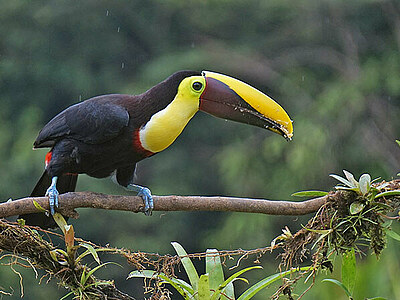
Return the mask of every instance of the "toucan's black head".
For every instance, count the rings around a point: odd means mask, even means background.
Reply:
[[[177,94],[178,88],[181,83],[185,78],[193,76],[201,76],[201,72],[186,70],[182,70],[174,73],[164,80],[147,91],[141,95],[144,101],[142,101],[142,109],[146,114],[146,119],[144,123],[148,121],[153,114],[164,109],[173,101]]]
[[[185,78],[193,76],[201,76],[201,72],[186,70],[181,70],[183,71],[178,71],[174,73],[167,78],[163,81],[153,87],[144,94],[146,94],[153,97],[153,95],[158,98],[162,98],[162,101],[165,106],[172,102],[177,94],[178,88],[181,83]]]

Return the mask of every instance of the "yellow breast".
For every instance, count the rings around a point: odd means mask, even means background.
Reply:
[[[198,110],[199,106],[198,100],[196,101],[189,101],[185,99],[184,95],[178,94],[172,102],[164,109],[153,115],[148,123],[143,127],[141,129],[139,133],[140,140],[143,148],[154,153],[162,151],[172,144],[181,133],[186,125]]]

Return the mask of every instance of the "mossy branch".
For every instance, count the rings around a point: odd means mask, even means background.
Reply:
[[[225,211],[255,213],[261,213],[271,215],[303,215],[317,211],[327,201],[329,195],[300,202],[288,201],[277,201],[261,199],[257,199],[226,197],[217,196],[213,197],[197,196],[176,196],[153,196],[154,200],[154,211]],[[74,192],[60,195],[58,211],[66,216],[77,217],[77,213],[74,210],[78,208],[95,208],[100,209],[139,212],[143,211],[143,201],[141,197],[135,196],[111,195],[89,192]],[[34,201],[44,208],[49,210],[48,197],[28,197],[0,204],[0,218],[30,213],[38,212],[38,209],[34,206]]]

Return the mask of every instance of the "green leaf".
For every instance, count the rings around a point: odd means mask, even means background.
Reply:
[[[73,295],[73,292],[70,292],[68,293],[58,300],[63,300],[67,298],[71,295]]]
[[[36,209],[37,209],[41,212],[46,212],[46,209],[45,209],[41,206],[40,205],[37,201],[33,200],[33,203]]]
[[[60,213],[56,212],[53,216],[53,218],[59,227],[62,231],[65,236],[66,233],[66,228],[68,225],[66,221],[62,215]]]
[[[86,277],[86,270],[85,267],[82,271],[81,277],[80,279],[80,283],[83,287],[84,286],[86,282],[88,277]]]
[[[292,194],[291,196],[300,197],[319,197],[324,196],[328,194],[328,192],[315,190],[311,190],[307,191],[300,191]]]
[[[255,269],[262,269],[262,267],[260,266],[252,266],[254,267],[249,267],[241,270],[237,272],[232,275],[227,279],[219,286],[217,291],[212,295],[211,299],[214,300],[218,299],[219,294],[223,292],[228,296],[229,296],[224,290],[226,286],[227,288],[230,284],[234,285],[232,284],[236,279],[240,279],[246,281],[248,280],[241,278],[238,277],[242,274],[248,271]],[[234,293],[231,298],[229,299],[234,299]]]
[[[194,291],[189,284],[184,281],[163,275],[158,275],[158,277],[162,279],[164,282],[169,284],[173,287],[181,294],[184,299],[190,300],[194,298]]]
[[[361,212],[364,208],[365,206],[366,205],[360,202],[356,201],[352,203],[351,202],[350,208],[350,212],[353,216],[354,215]]]
[[[392,191],[388,191],[380,193],[375,196],[375,199],[382,197],[391,196],[396,196],[400,195],[400,190],[390,190]]]
[[[354,188],[342,186],[335,186],[335,189],[340,190],[355,191],[353,192],[359,193],[359,188]]]
[[[400,235],[394,231],[392,230],[387,230],[386,233],[388,236],[398,241],[400,241]]]
[[[180,244],[176,242],[171,243],[178,255],[181,259],[182,264],[189,278],[189,280],[192,286],[195,291],[198,291],[198,288],[199,276],[192,262],[184,249]]]
[[[107,262],[102,264],[98,266],[97,266],[89,271],[83,279],[83,284],[82,282],[82,278],[81,281],[82,285],[84,286],[86,282],[92,274],[98,270],[99,269],[106,266],[106,265],[110,264],[114,264],[119,266],[122,267],[120,264],[113,262]]]
[[[18,225],[22,227],[25,226],[26,221],[24,220],[26,219],[17,219],[17,221]]]
[[[56,250],[52,250],[50,251],[49,252],[51,257],[54,261],[58,262],[57,252]]]
[[[207,256],[206,257],[206,273],[209,274],[209,280],[210,290],[217,291],[219,286],[224,282],[224,275],[219,253],[216,249],[207,249],[206,252]],[[229,297],[222,296],[221,299],[234,299],[234,292],[233,285],[231,282],[225,289],[224,293]]]
[[[137,278],[143,278],[150,279],[154,277],[154,276],[158,276],[157,272],[150,270],[144,270],[140,271],[136,270],[129,273],[126,279]],[[162,274],[161,272],[160,274]]]
[[[373,204],[376,208],[377,207],[387,210],[392,210],[392,207],[389,205],[383,203],[377,202],[373,202]]]
[[[343,172],[345,175],[348,181],[351,182],[352,186],[353,187],[359,188],[359,184],[355,179],[352,173],[349,172],[345,170],[343,170]]]
[[[286,225],[284,229],[282,229],[282,231],[283,233],[275,238],[271,241],[271,248],[274,248],[277,241],[282,240],[289,240],[293,238],[293,236],[290,230]]]
[[[318,243],[328,235],[333,232],[333,229],[329,229],[331,230],[316,230],[314,231],[321,234],[312,247],[313,250],[315,246],[319,244]]]
[[[396,140],[396,142],[400,147],[400,141],[398,140]]]
[[[360,191],[363,196],[364,196],[370,191],[371,185],[371,176],[368,174],[362,174],[359,180]]]
[[[244,292],[238,299],[239,300],[246,300],[250,299],[256,294],[263,289],[279,279],[280,279],[295,272],[302,271],[309,271],[313,269],[313,267],[309,266],[311,267],[303,267],[289,270],[279,273],[270,276],[258,282]]]
[[[317,230],[319,229],[314,229],[308,228],[302,225],[301,225],[303,229],[310,231],[310,232],[314,232],[322,235],[326,235],[332,232],[334,230],[332,229],[321,229]]]
[[[344,290],[344,291],[349,298],[351,297],[351,295],[347,288],[343,284],[343,283],[337,280],[333,279],[325,279],[320,282],[330,282],[335,284]]]
[[[209,300],[210,298],[210,291],[209,280],[209,276],[208,274],[204,274],[200,276],[198,283],[198,300]]]
[[[164,273],[158,273],[154,271],[150,270],[145,270],[139,271],[135,270],[137,271],[133,271],[128,275],[127,279],[134,278],[144,278],[151,279],[155,277],[158,277],[175,288],[186,300],[185,296],[186,294],[189,298],[193,296],[195,292],[191,286],[186,282],[180,279],[178,279],[171,277],[166,276]]]
[[[342,283],[347,287],[348,291],[352,294],[354,289],[356,276],[356,264],[355,251],[353,247],[350,251],[348,251],[342,255]]]
[[[49,252],[52,259],[59,263],[59,264],[64,265],[62,266],[68,265],[68,261],[66,260],[68,256],[67,252],[61,249],[54,249]],[[60,256],[60,258],[56,255],[59,254]]]
[[[100,264],[100,260],[97,252],[94,248],[94,247],[89,244],[86,243],[82,243],[79,245],[87,249],[87,251],[86,251],[79,256],[76,260],[77,261],[78,261],[90,253],[98,264]]]
[[[206,252],[206,273],[210,275],[209,276],[210,289],[215,290],[216,290],[219,285],[224,281],[224,276],[222,267],[221,262],[218,251],[215,249],[207,249]]]
[[[346,186],[351,188],[355,188],[354,187],[351,182],[340,176],[335,174],[331,174],[328,176],[330,176],[344,184]]]
[[[376,297],[372,298],[366,298],[366,300],[387,300],[387,298],[381,297]]]
[[[229,282],[224,289],[221,290],[221,294],[223,292],[224,296],[223,294],[220,299],[235,299],[235,296],[233,282]]]

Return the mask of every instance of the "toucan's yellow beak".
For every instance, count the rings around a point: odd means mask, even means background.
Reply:
[[[225,75],[207,71],[203,71],[202,73],[206,80],[206,85],[204,90],[200,97],[200,110],[211,114],[218,117],[265,128],[281,135],[287,139],[291,140],[293,133],[292,121],[284,109],[276,102],[271,98],[258,90],[247,84],[231,77]]]

